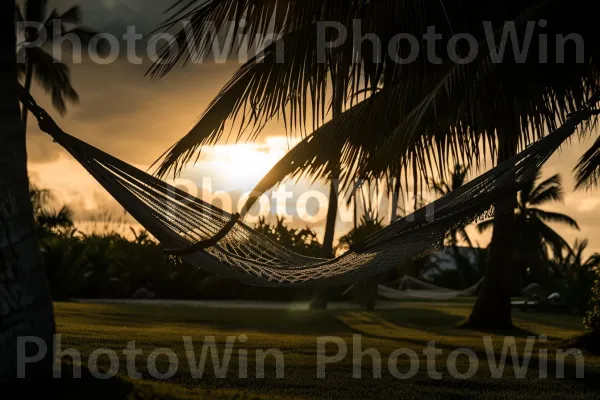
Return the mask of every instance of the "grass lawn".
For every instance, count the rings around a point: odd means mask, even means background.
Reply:
[[[565,379],[556,379],[555,353],[562,342],[582,332],[582,318],[515,312],[515,320],[520,329],[514,335],[522,362],[528,336],[547,335],[547,344],[535,343],[525,378],[517,378],[518,368],[513,367],[510,354],[500,380],[492,376],[482,336],[491,336],[495,358],[499,361],[505,337],[499,333],[485,333],[453,328],[467,317],[472,304],[463,300],[454,302],[406,302],[403,309],[370,312],[356,311],[317,311],[241,310],[209,309],[179,306],[56,303],[57,330],[62,336],[62,349],[73,348],[80,352],[85,366],[91,353],[100,348],[115,350],[118,359],[119,378],[107,381],[86,383],[99,398],[241,399],[266,398],[355,399],[430,398],[449,399],[470,398],[545,399],[550,398],[597,399],[600,385],[600,358],[585,355],[585,379],[576,379],[575,356],[566,356]],[[215,336],[221,362],[227,337],[236,337],[225,379],[219,378],[208,355],[201,379],[193,377],[183,340],[184,335],[192,337],[196,365],[200,359],[206,336]],[[338,362],[326,365],[326,379],[317,379],[317,337],[337,336],[347,342],[347,355]],[[373,378],[373,358],[365,355],[360,368],[353,363],[353,337],[361,334],[362,349],[374,348],[381,356],[381,378]],[[264,378],[257,378],[256,351],[272,348],[280,349],[284,357],[284,379],[276,378],[275,356],[265,357]],[[170,348],[178,357],[177,373],[167,381],[157,381],[148,370],[155,364],[158,372],[166,373],[171,365],[166,354],[148,360],[150,353],[161,348]],[[132,340],[142,353],[136,357],[135,368],[143,377],[142,381],[127,379],[128,363],[123,351]],[[399,379],[396,375],[410,372],[410,359],[406,352],[390,362],[390,356],[396,349],[412,349],[418,357],[416,375],[409,379]],[[423,353],[429,341],[435,341],[440,354],[435,359],[435,370],[442,375],[439,380],[429,373],[427,358]],[[467,356],[461,355],[453,362],[449,362],[449,353],[458,348],[470,348],[477,354],[478,365],[469,362]],[[540,349],[548,349],[548,379],[540,379]],[[111,366],[107,355],[98,358],[104,372]],[[334,356],[339,347],[332,343],[326,347],[328,356]],[[457,373],[465,374],[473,367],[471,379],[458,379]],[[353,378],[353,373],[361,369],[362,378]],[[240,335],[247,335],[246,343],[239,343]],[[247,371],[248,378],[240,377],[240,370]],[[64,377],[73,373],[65,367]],[[64,380],[82,386],[76,381]]]

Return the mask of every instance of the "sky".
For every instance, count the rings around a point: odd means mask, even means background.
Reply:
[[[52,113],[63,130],[125,161],[145,170],[168,148],[186,133],[227,80],[240,64],[234,60],[224,64],[204,63],[176,69],[164,78],[154,81],[145,76],[150,64],[147,60],[141,65],[135,65],[122,56],[112,63],[101,65],[86,61],[81,64],[71,65],[73,85],[80,94],[80,104],[70,106],[65,117]],[[262,177],[295,143],[293,139],[287,138],[282,123],[269,124],[256,142],[236,145],[225,143],[204,150],[197,164],[188,166],[177,183],[202,193],[202,188],[207,189],[207,178],[211,178],[210,185],[213,191],[226,191],[231,193],[236,203],[244,192],[250,191]],[[31,178],[36,184],[54,191],[56,203],[65,203],[74,207],[78,221],[87,221],[102,211],[120,215],[122,210],[82,167],[48,137],[38,130],[35,123],[31,123],[28,134],[29,166]],[[545,176],[561,173],[565,189],[565,202],[547,208],[566,213],[578,221],[582,231],[558,227],[558,231],[570,242],[577,238],[590,238],[590,251],[600,251],[600,191],[573,192],[572,170],[579,158],[596,137],[595,133],[582,143],[578,139],[563,147],[548,163],[543,171]],[[138,33],[148,33],[158,27],[163,17],[161,13],[168,3],[151,0],[80,0],[85,24],[98,31],[122,35],[128,26],[135,25]],[[311,227],[322,235],[324,223],[324,210],[318,209],[318,201],[299,203],[298,209],[289,210],[292,214],[306,212],[314,217]],[[294,189],[295,199],[309,188],[326,193],[326,185],[319,183],[311,186],[308,181],[300,181],[295,186],[293,182],[286,187]],[[49,98],[36,86],[32,92],[41,105],[51,111]],[[57,7],[60,11],[73,4],[70,0],[50,0],[50,7]],[[348,231],[352,223],[338,223],[338,235]],[[474,238],[482,246],[487,245],[488,236]]]

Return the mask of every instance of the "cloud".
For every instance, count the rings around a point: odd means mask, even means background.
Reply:
[[[49,8],[56,8],[60,11],[64,11],[75,4],[79,4],[82,9],[82,13],[84,24],[98,31],[119,35],[125,32],[127,27],[135,24],[139,31],[146,34],[157,28],[164,19],[162,12],[166,9],[167,5],[163,2],[158,2],[153,0],[79,0],[76,2],[72,0],[50,0]]]
[[[67,115],[63,118],[54,112],[48,96],[36,85],[32,93],[42,107],[46,108],[57,121],[63,130],[112,154],[127,161],[146,164],[150,164],[177,140],[181,138],[200,115],[236,66],[227,65],[217,68],[213,65],[199,65],[176,71],[163,79],[153,81],[144,76],[148,66],[130,64],[122,59],[110,65],[96,65],[89,63],[71,66],[73,85],[80,94],[80,104],[69,106]],[[54,161],[61,151],[58,146],[51,146],[47,136],[39,131],[36,124],[32,119],[29,134],[30,155],[32,162]]]

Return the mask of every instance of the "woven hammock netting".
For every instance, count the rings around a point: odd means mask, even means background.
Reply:
[[[531,179],[542,165],[575,130],[579,124],[598,112],[590,110],[577,111],[562,127],[530,146],[521,153],[422,209],[390,225],[364,242],[358,251],[350,251],[334,259],[312,258],[297,254],[277,244],[240,221],[231,226],[232,215],[110,155],[62,131],[30,96],[23,102],[39,120],[41,128],[63,147],[146,229],[166,247],[185,248],[214,237],[224,230],[231,228],[218,242],[208,248],[181,256],[187,262],[212,274],[259,286],[294,286],[318,283],[338,285],[355,282],[359,279],[387,271],[406,261],[413,260],[439,249],[445,237],[457,227],[492,216],[494,203],[503,197],[518,191],[523,183]]]

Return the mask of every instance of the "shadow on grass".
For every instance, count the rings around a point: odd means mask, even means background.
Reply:
[[[564,329],[575,330],[580,330],[583,328],[582,324],[583,316],[575,316],[575,317],[562,314],[537,313],[517,311],[513,311],[513,319],[530,323],[535,323],[543,325],[549,325],[549,319],[552,326]]]
[[[43,399],[48,398],[50,393],[52,399],[69,400],[159,400],[266,400],[275,398],[260,396],[251,392],[226,391],[199,389],[191,389],[163,382],[156,382],[140,380],[136,381],[118,376],[110,379],[99,379],[93,376],[88,369],[82,368],[81,378],[74,378],[74,369],[72,364],[63,362],[62,369],[62,379],[55,379],[38,380],[33,384],[27,380],[3,389],[2,400]]]
[[[552,395],[561,394],[560,398],[578,398],[577,394],[587,394],[586,398],[599,388],[599,374],[586,371],[586,379],[573,379],[574,370],[565,365],[565,377],[567,381],[553,379],[539,380],[529,378],[525,380],[506,379],[495,379],[488,377],[465,380],[450,378],[435,380],[421,374],[408,381],[395,380],[385,376],[383,380],[368,378],[369,366],[364,371],[365,378],[358,380],[348,380],[350,370],[332,369],[325,380],[302,379],[296,382],[292,377],[283,380],[250,383],[243,380],[230,380],[218,384],[229,388],[225,390],[213,388],[209,390],[200,388],[193,389],[165,382],[135,381],[119,377],[106,380],[100,380],[92,376],[88,370],[84,370],[81,379],[67,378],[73,376],[71,365],[63,364],[63,373],[64,378],[33,384],[28,382],[3,392],[1,399],[43,399],[48,398],[64,400],[213,400],[257,400],[290,399],[307,396],[313,398],[372,398],[375,394],[381,398],[403,398],[458,399],[470,398],[477,399],[506,398],[520,399],[539,398],[552,398]],[[253,392],[258,388],[266,390],[268,394],[257,395]],[[549,362],[549,371],[554,366]],[[512,365],[509,358],[507,366]]]
[[[427,323],[414,324],[415,320],[407,321],[407,315],[402,314],[402,322],[396,323],[380,315],[363,313],[362,329],[357,332],[369,337],[379,339],[396,340],[423,347],[427,346],[429,340],[406,336],[396,336],[392,334],[377,334],[375,329],[370,330],[368,326],[385,326],[388,332],[393,332],[394,328],[399,332],[426,332],[443,337],[453,330],[457,332],[467,332],[468,337],[475,333],[481,333],[500,337],[505,336],[525,338],[533,337],[537,338],[539,334],[516,326],[512,329],[506,330],[475,330],[459,324],[465,320],[459,316],[446,313],[441,310],[422,309],[420,314],[418,309],[413,309],[415,316],[427,313]],[[586,367],[584,363],[580,365],[572,362],[558,362],[552,358],[542,361],[538,356],[538,350],[535,344],[528,366],[538,372],[543,364],[550,378],[555,372],[557,377],[560,370],[564,378],[590,389],[600,390],[600,369]],[[592,354],[600,348],[600,334],[596,333],[583,336],[561,347],[565,350],[572,349],[587,349]],[[513,368],[520,368],[520,364],[523,360],[524,354],[521,354],[517,360],[510,356],[506,357],[506,366]],[[438,342],[435,347],[447,350],[455,350],[458,346]],[[497,351],[493,351],[495,360],[500,360],[503,356]],[[466,381],[459,381],[462,388],[466,385]],[[469,381],[469,384],[477,385],[481,383]],[[357,330],[353,325],[347,325],[352,329]],[[431,321],[437,321],[433,325]],[[417,317],[418,320],[424,317]]]
[[[405,310],[401,313],[386,312],[379,314],[384,318],[390,322],[401,327],[417,328],[424,331],[436,334],[447,334],[454,331],[456,335],[461,335],[461,331],[467,331],[503,336],[511,336],[523,338],[531,336],[538,336],[535,332],[516,326],[512,329],[506,330],[484,330],[471,328],[465,324],[466,319],[464,316],[455,314],[442,309],[420,308],[412,308],[409,310]]]
[[[520,327],[516,325],[509,329],[485,329],[473,327],[469,325],[468,321],[464,321],[460,323],[455,325],[455,329],[463,330],[497,336],[509,336],[521,338],[536,337],[540,335],[530,330],[528,330]]]
[[[572,348],[576,348],[580,349],[585,353],[595,355],[600,355],[600,332],[596,331],[592,332],[588,332],[584,334],[567,341],[561,342],[561,348],[565,349]]]
[[[274,334],[289,334],[328,335],[341,333],[345,327],[335,317],[336,311],[280,310],[265,310],[257,309],[249,310],[200,308],[181,306],[113,305],[94,305],[84,304],[86,312],[70,310],[57,312],[57,320],[69,320],[72,329],[76,329],[78,324],[85,326],[96,325],[133,328],[142,331],[147,328],[182,329],[208,331],[242,331],[246,333],[259,332],[266,332]]]

